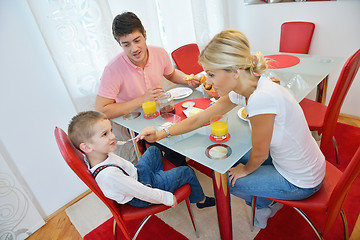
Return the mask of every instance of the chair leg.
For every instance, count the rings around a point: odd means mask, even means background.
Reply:
[[[114,240],[117,240],[117,236],[116,225],[116,221],[114,218],[113,227],[113,232]]]
[[[117,229],[119,228],[123,231],[122,232],[126,240],[132,240],[131,235],[126,229],[121,229],[121,227],[118,226],[116,221],[114,218],[113,227],[113,232],[114,240],[117,240],[118,233]]]
[[[132,239],[133,240],[135,240],[137,237],[139,233],[142,228],[152,215],[148,215],[150,216],[145,217],[136,231]]]
[[[294,208],[308,223],[312,228],[317,236],[320,240],[324,240],[320,233],[312,222],[303,211],[295,207]]]
[[[343,210],[342,209],[340,213],[342,218],[344,230],[344,237],[345,237],[344,239],[348,240],[349,238],[348,226],[347,221],[345,214]]]
[[[332,138],[332,142],[335,149],[336,161],[337,164],[341,164],[339,163],[338,154],[338,149],[336,140],[334,136]]]
[[[199,238],[199,235],[196,228],[195,221],[194,221],[192,212],[190,203],[188,197],[186,200],[186,203],[190,217],[193,225],[196,237]]]
[[[252,206],[252,210],[251,217],[252,215],[251,220],[251,232],[253,232],[254,228],[255,215],[256,207],[256,196],[253,196],[252,204],[251,208]]]

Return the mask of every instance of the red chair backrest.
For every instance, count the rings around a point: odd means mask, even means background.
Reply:
[[[279,51],[282,52],[308,54],[313,34],[315,28],[315,24],[310,22],[286,22],[281,25],[280,46]]]
[[[183,45],[185,46],[180,47],[172,52],[171,55],[178,69],[186,74],[197,74],[203,71],[203,70],[202,66],[198,63],[198,58],[200,54],[200,52],[197,44],[193,43],[194,44]]]
[[[360,48],[347,60],[343,67],[331,97],[324,120],[324,125],[322,131],[322,135],[320,148],[323,149],[331,140],[334,134],[336,127],[338,117],[340,113],[341,107],[347,94],[350,87],[358,71],[360,64]]]
[[[64,159],[69,166],[84,183],[101,199],[110,210],[119,226],[123,231],[127,232],[123,220],[120,215],[121,206],[114,201],[105,197],[101,190],[97,184],[91,173],[88,169],[84,161],[84,157],[80,151],[76,149],[70,141],[66,133],[60,128],[56,127],[55,130],[55,138],[61,153]]]
[[[353,183],[358,176],[360,172],[360,147],[359,147],[348,165],[340,178],[331,194],[330,201],[329,199],[327,214],[328,214],[324,229],[323,234],[324,235],[329,231],[331,227],[337,219],[339,215],[347,195]],[[330,162],[326,164],[331,164]]]

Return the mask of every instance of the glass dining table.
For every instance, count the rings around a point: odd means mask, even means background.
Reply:
[[[215,158],[215,159],[210,158],[207,153],[209,148],[216,144],[210,138],[210,126],[206,125],[200,128],[188,133],[163,139],[157,142],[211,169],[213,173],[213,180],[220,234],[221,239],[232,239],[232,225],[231,216],[230,195],[228,186],[227,171],[246,153],[251,149],[251,129],[248,121],[241,118],[239,112],[240,107],[236,107],[228,113],[228,130],[231,136],[229,140],[223,143],[230,150],[226,157],[222,159]],[[295,54],[288,54],[298,58],[299,62],[295,65],[284,68],[273,68],[267,70],[266,75],[280,78],[280,84],[290,91],[299,102],[308,94],[329,74],[337,67],[343,58],[311,55]],[[140,116],[135,118],[123,116],[113,119],[113,121],[135,132],[140,132],[144,127],[153,126],[158,130],[168,121],[160,116],[152,119],[147,119],[143,117],[143,111],[139,107]],[[184,98],[175,100],[175,104],[187,100],[203,98],[211,98],[203,90],[201,86],[195,90],[188,96]],[[179,87],[178,84],[175,88]]]

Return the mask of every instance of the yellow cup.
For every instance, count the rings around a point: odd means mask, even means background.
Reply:
[[[145,102],[142,104],[142,108],[144,113],[146,117],[150,117],[155,115],[157,111],[156,104],[154,101],[147,101],[149,102]]]
[[[227,116],[223,115],[224,116],[216,116],[212,117],[210,121],[211,125],[211,134],[216,140],[220,140],[226,138],[228,135],[228,121]]]

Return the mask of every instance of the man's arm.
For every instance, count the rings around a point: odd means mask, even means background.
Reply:
[[[130,101],[121,103],[116,103],[114,99],[110,99],[102,97],[98,95],[96,97],[95,106],[95,110],[99,111],[103,113],[110,119],[115,118],[128,113],[138,108],[142,105],[142,97],[136,98]]]
[[[187,75],[179,70],[175,69],[174,70],[170,75],[165,75],[164,77],[170,81],[177,84],[186,84],[193,88],[194,88],[198,87],[201,83],[198,77],[196,76],[194,76],[194,79],[189,81],[185,81],[184,79]]]
[[[161,86],[157,86],[148,90],[144,95],[126,102],[118,103],[115,102],[115,99],[111,99],[103,97],[97,95],[95,103],[95,110],[102,112],[110,119],[118,117],[126,114],[135,110],[136,109],[140,108],[144,102],[151,101],[155,101],[157,100],[160,93],[164,92],[164,90]]]

